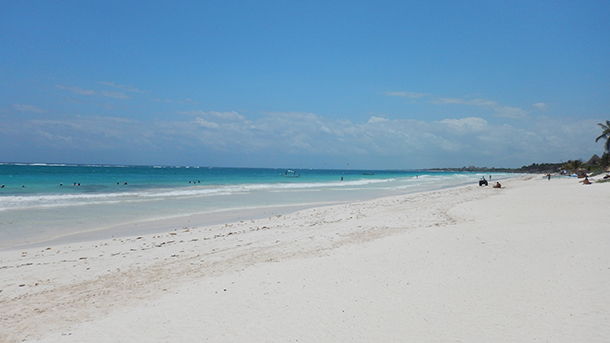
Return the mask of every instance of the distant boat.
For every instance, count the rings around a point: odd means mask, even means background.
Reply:
[[[300,175],[296,171],[288,169],[288,170],[285,171],[283,175],[286,177],[299,177]]]

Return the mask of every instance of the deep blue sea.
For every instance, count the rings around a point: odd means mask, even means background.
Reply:
[[[0,163],[0,248],[13,247],[73,237],[129,235],[141,232],[169,230],[176,226],[189,226],[204,225],[279,213],[306,207],[367,199],[382,196],[430,190],[476,182],[482,174],[429,171],[344,170],[237,168],[150,166],[121,166]],[[505,178],[508,174],[495,174],[495,179]]]

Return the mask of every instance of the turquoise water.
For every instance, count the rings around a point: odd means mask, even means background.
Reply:
[[[99,237],[134,234],[138,232],[169,230],[176,226],[196,226],[241,219],[254,216],[281,213],[300,208],[436,189],[476,182],[482,174],[422,171],[276,169],[248,168],[176,167],[154,166],[106,166],[19,164],[0,164],[0,203],[0,248],[14,247],[64,238],[85,233],[96,233]],[[494,174],[495,179],[505,178],[507,174]]]
[[[302,184],[338,181],[343,177],[344,181],[365,180],[377,180],[390,178],[414,176],[422,172],[406,171],[337,170],[316,170],[306,169],[298,170],[251,168],[176,167],[150,166],[92,166],[70,165],[31,165],[1,164],[0,169],[0,185],[6,186],[0,190],[0,195],[85,194],[97,194],[141,191],[165,188],[178,188],[192,186],[206,186],[260,184]]]

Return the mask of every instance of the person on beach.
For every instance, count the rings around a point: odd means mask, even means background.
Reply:
[[[589,177],[585,177],[583,181],[581,182],[586,185],[590,185],[591,183],[588,178]]]
[[[501,188],[502,187],[500,183],[499,182],[495,182],[497,183],[492,187],[495,188]]]
[[[549,173],[546,175],[548,180],[552,179],[551,178],[551,174]]]

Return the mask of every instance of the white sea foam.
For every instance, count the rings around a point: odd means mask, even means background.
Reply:
[[[33,163],[29,164],[26,165],[30,166],[68,166],[67,164],[57,163]]]
[[[308,190],[364,186],[395,181],[397,179],[363,179],[354,181],[334,182],[290,183],[275,183],[253,184],[206,186],[199,186],[177,189],[160,189],[135,192],[96,193],[74,194],[30,195],[17,195],[0,197],[0,211],[35,208],[41,208],[90,205],[123,202],[131,202],[138,199],[145,201],[212,196],[239,194],[260,191],[266,191],[277,192],[295,190]]]
[[[200,197],[208,197],[245,194],[256,192],[288,193],[319,191],[323,190],[334,191],[354,191],[367,189],[408,191],[410,189],[417,189],[443,187],[465,183],[482,176],[477,174],[453,174],[451,175],[422,175],[417,178],[413,177],[380,179],[363,179],[348,181],[288,183],[264,183],[196,186],[170,189],[166,188],[140,191],[104,193],[33,195],[9,195],[0,197],[0,211],[73,206],[125,203],[168,200],[175,200]]]

